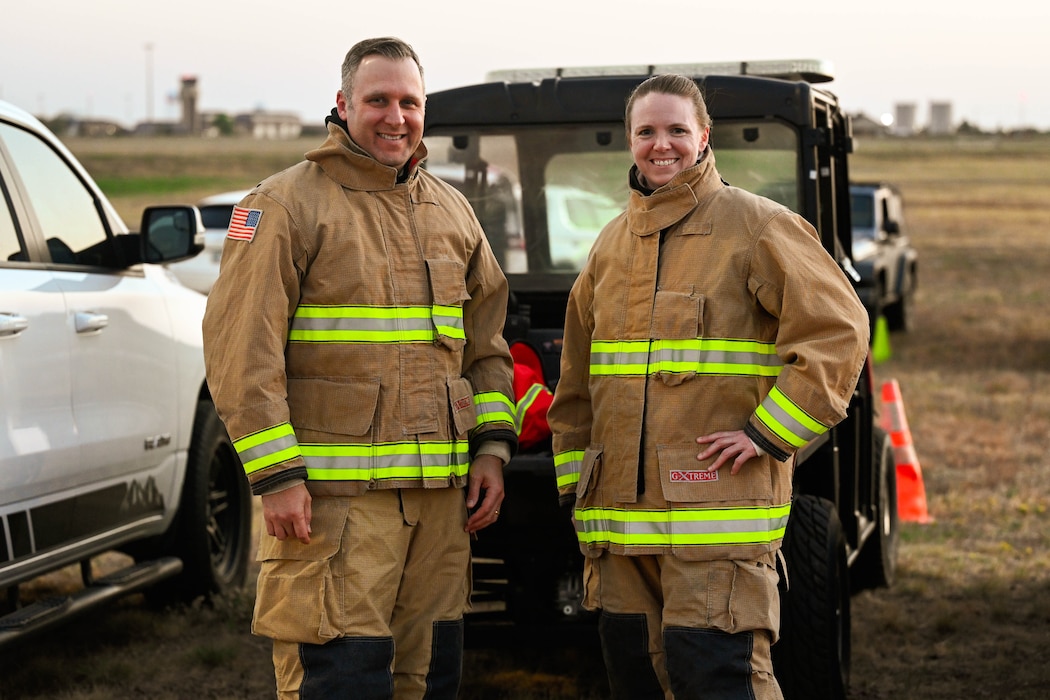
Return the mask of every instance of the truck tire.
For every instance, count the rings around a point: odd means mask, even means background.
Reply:
[[[886,306],[885,313],[889,330],[894,331],[907,332],[912,330],[914,326],[914,294],[911,290],[906,290],[898,301],[891,305]]]
[[[783,545],[783,551],[787,564],[788,587],[781,585],[781,622],[780,639],[772,648],[775,674],[787,700],[845,700],[847,696],[850,654],[850,625],[849,574],[846,544],[835,505],[828,500],[809,495],[799,495],[794,501]]]
[[[874,447],[875,467],[878,471],[878,478],[875,485],[877,490],[873,498],[877,508],[875,515],[877,527],[873,533],[862,545],[858,556],[851,570],[851,582],[854,592],[865,589],[891,586],[894,582],[900,535],[897,493],[896,466],[891,442],[885,430],[875,427],[874,432]]]
[[[178,576],[148,590],[146,596],[151,603],[159,605],[192,601],[198,597],[224,593],[243,586],[247,578],[251,541],[252,496],[239,459],[227,434],[210,401],[198,402],[179,510],[173,523],[149,556],[174,555],[183,561],[183,570]]]

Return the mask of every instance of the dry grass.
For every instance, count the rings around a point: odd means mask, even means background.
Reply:
[[[1029,700],[1050,698],[1050,670],[1042,658],[1050,638],[1050,224],[1050,139],[1014,141],[989,139],[974,141],[862,141],[853,161],[853,179],[892,179],[904,192],[909,229],[921,259],[916,331],[891,337],[892,359],[876,368],[877,381],[896,378],[900,384],[934,523],[904,525],[897,586],[854,597],[852,700],[991,698]],[[258,698],[273,694],[267,644],[246,634],[252,597],[248,592],[210,608],[198,607],[160,616],[144,611],[136,597],[7,653],[0,660],[0,698]],[[606,696],[600,655],[588,630],[565,630],[541,638],[522,638],[510,629],[493,626],[470,633],[463,699],[580,699]],[[184,190],[184,202],[216,190],[247,186],[268,172],[263,166],[294,162],[311,144],[272,145],[253,142],[250,154],[218,141],[210,146],[207,177],[234,176],[208,191]],[[113,159],[99,143],[73,144],[92,170],[133,168],[148,155],[134,150]],[[155,160],[173,173],[190,154],[185,142]],[[142,204],[121,197],[120,210],[133,222]]]

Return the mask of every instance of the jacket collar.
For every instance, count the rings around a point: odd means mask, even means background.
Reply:
[[[317,164],[329,178],[344,187],[357,190],[371,191],[390,190],[400,182],[415,179],[419,164],[428,156],[425,146],[422,142],[402,170],[378,162],[350,138],[344,122],[336,116],[333,109],[333,115],[326,119],[328,137],[322,145],[306,153],[304,158]]]
[[[636,235],[645,236],[661,231],[685,218],[698,204],[724,185],[715,167],[714,153],[708,145],[697,164],[676,174],[669,182],[655,190],[649,191],[640,184],[637,175],[637,166],[632,166],[630,177],[631,187],[630,198],[627,209],[629,229]]]

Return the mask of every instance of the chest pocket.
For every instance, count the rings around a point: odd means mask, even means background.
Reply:
[[[653,340],[670,339],[695,339],[703,336],[703,310],[705,298],[693,292],[688,293],[668,290],[657,290],[655,299],[650,335]]]
[[[436,343],[455,351],[461,350],[466,343],[463,319],[463,303],[471,298],[466,290],[464,264],[455,260],[426,260],[432,299],[432,317],[436,335]]]

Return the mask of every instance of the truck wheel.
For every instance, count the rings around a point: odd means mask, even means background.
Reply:
[[[898,301],[891,305],[885,306],[885,314],[887,321],[888,328],[892,331],[898,331],[907,332],[912,330],[914,323],[913,319],[914,313],[914,293],[908,290]]]
[[[243,585],[246,580],[250,556],[252,499],[243,469],[230,440],[210,401],[199,401],[179,510],[172,526],[163,538],[165,554],[175,555],[183,561],[183,569],[180,575],[149,590],[146,597],[153,603],[189,602],[200,596],[223,593]]]
[[[891,442],[884,429],[874,428],[874,446],[875,468],[879,471],[874,499],[877,509],[875,515],[877,528],[863,545],[851,571],[851,581],[854,591],[870,588],[889,587],[894,583],[900,534],[897,495],[896,465]]]
[[[781,638],[772,648],[775,674],[788,700],[813,699],[846,700],[851,649],[850,624],[849,575],[846,544],[835,505],[828,500],[809,495],[799,495],[794,501],[783,544],[789,587],[785,590],[783,576],[781,588]]]

